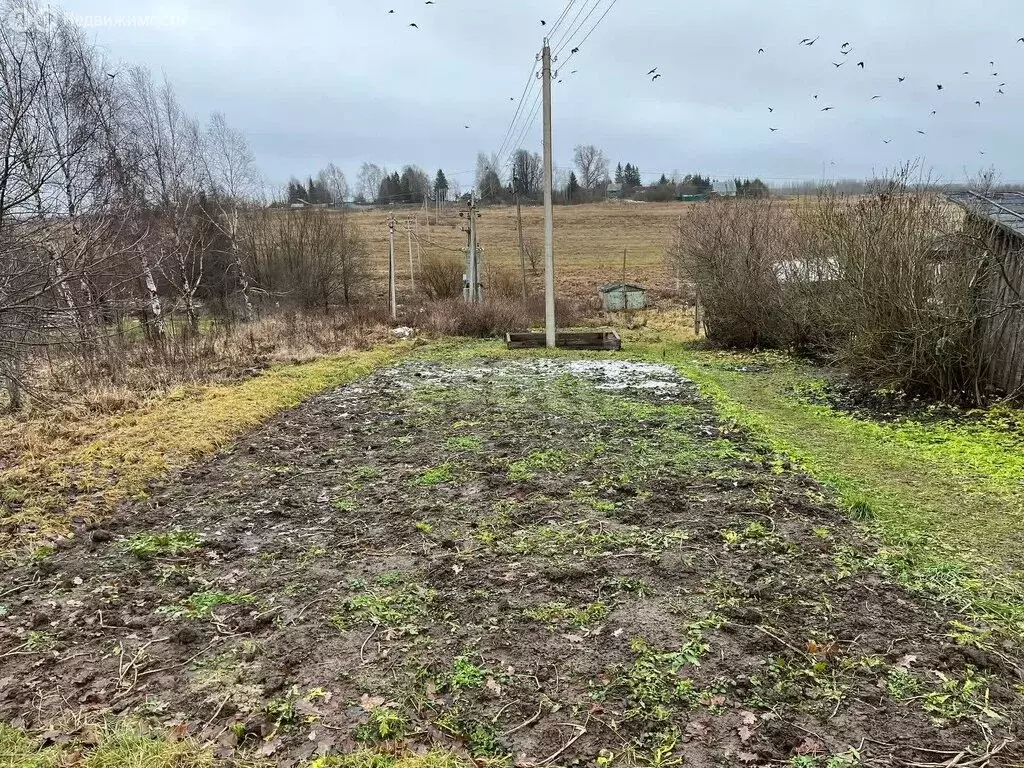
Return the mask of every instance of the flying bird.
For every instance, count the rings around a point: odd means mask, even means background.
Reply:
[[[823,112],[829,111],[834,109],[834,107],[833,106],[829,106],[819,110]]]
[[[851,47],[851,45],[849,42],[845,42],[841,45],[841,49],[846,49]]]
[[[889,140],[883,140],[884,145],[885,144],[887,144],[891,143],[892,140],[891,139]]]
[[[107,73],[107,76],[112,79],[116,78],[116,73]]]
[[[660,78],[661,76],[660,72],[659,74],[655,74],[651,79],[652,83],[653,82]]]
[[[1001,88],[997,90],[999,94],[1004,94],[1004,91]]]
[[[774,109],[772,107],[768,107],[768,109],[770,113],[774,112]]]
[[[574,55],[580,51],[580,47],[576,47],[572,49],[571,50],[571,54]]]
[[[544,19],[540,20],[540,24],[543,26],[546,26],[546,20],[542,20]]]
[[[772,132],[776,132],[778,129],[779,128],[771,127],[768,129]]]
[[[812,46],[816,43],[819,38],[820,40],[820,36],[818,36],[806,43],[807,46]]]
[[[758,50],[758,54],[762,54],[766,51],[762,48],[759,48]]]
[[[918,130],[917,133],[922,135],[926,135],[926,132],[921,130]]]
[[[414,23],[411,23],[407,26],[412,27],[418,29],[418,24]]]
[[[579,71],[577,70],[573,70],[569,73],[571,74],[575,74]]]
[[[937,90],[941,91],[942,89],[943,91],[943,85],[941,84],[937,84]]]
[[[852,53],[852,49],[850,50],[842,50],[839,52],[843,55],[847,55],[851,53]]]
[[[388,14],[394,14],[396,10],[392,9],[388,11]]]
[[[836,68],[842,67],[844,63],[845,65],[845,62],[837,63],[833,62],[833,66]]]
[[[932,110],[931,113],[932,117],[933,116],[937,114],[937,112],[936,110]]]
[[[1022,37],[1018,39],[1017,42],[1024,43],[1024,37]]]
[[[974,103],[979,107],[983,106],[982,105],[981,101],[979,100]]]
[[[881,96],[879,95],[875,95],[871,97],[871,100],[875,100],[881,98]]]
[[[906,80],[906,76],[901,76],[903,77],[898,77],[898,81],[901,83],[905,81]]]
[[[430,5],[435,4],[434,0],[426,0],[425,4],[428,5]]]
[[[465,125],[464,127],[465,129],[469,129],[470,127],[469,125]]]
[[[861,61],[862,62],[858,62],[857,66],[862,69],[866,68],[865,67],[865,62]]]
[[[647,73],[648,76],[653,74],[657,71],[657,67],[655,67]]]

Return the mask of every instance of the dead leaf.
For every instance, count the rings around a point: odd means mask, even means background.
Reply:
[[[698,721],[692,721],[686,725],[686,733],[699,736],[707,734],[707,727]]]
[[[916,663],[918,660],[917,656],[908,654],[902,657],[896,664],[896,668],[903,669],[904,671],[908,671],[912,664]]]
[[[453,565],[452,569],[453,571],[456,575],[461,573],[464,569],[462,566],[458,565]]]
[[[819,742],[811,738],[807,738],[794,750],[796,754],[803,755],[817,755],[825,752],[825,747]]]
[[[485,687],[496,696],[501,696],[503,688],[500,684],[495,681],[493,677],[488,677],[485,683]]]
[[[614,637],[620,637],[624,632],[624,628],[619,628],[612,633]]]
[[[742,721],[744,725],[755,725],[757,722],[757,717],[755,713],[748,711],[741,711]]]
[[[567,634],[565,637],[569,642],[574,643],[581,643],[585,640],[582,636],[571,634]]]
[[[758,755],[748,752],[740,752],[737,756],[740,761],[747,764],[752,763],[758,760]]]
[[[173,742],[179,742],[185,740],[188,736],[188,725],[185,723],[179,723],[169,729],[168,736],[169,740]]]
[[[360,698],[360,705],[365,711],[369,712],[379,707],[383,706],[386,701],[384,697],[377,696],[373,696],[364,693]]]
[[[747,726],[740,726],[737,731],[739,737],[742,742],[748,742],[753,735],[753,730]]]
[[[258,755],[264,757],[271,757],[282,745],[282,740],[279,738],[275,738],[263,744],[257,752]]]
[[[726,697],[723,695],[716,695],[709,698],[710,706],[723,706],[726,702]]]

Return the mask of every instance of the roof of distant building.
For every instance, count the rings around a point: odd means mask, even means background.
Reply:
[[[1024,192],[979,193],[972,191],[951,193],[947,196],[951,201],[963,207],[973,214],[987,219],[993,223],[1018,236],[1024,238]]]

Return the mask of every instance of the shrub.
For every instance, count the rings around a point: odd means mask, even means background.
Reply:
[[[456,258],[444,257],[424,257],[419,273],[418,280],[424,294],[430,299],[436,301],[441,301],[460,297],[463,292],[463,277],[464,271],[462,261]]]

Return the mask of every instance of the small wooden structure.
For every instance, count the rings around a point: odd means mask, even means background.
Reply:
[[[621,339],[615,330],[610,331],[586,332],[560,332],[556,334],[556,347],[575,350],[618,351],[622,348]],[[546,346],[546,334],[542,333],[521,332],[506,334],[507,349],[543,348]]]
[[[646,288],[633,284],[620,281],[604,286],[599,289],[605,311],[616,311],[642,309],[646,307]]]

